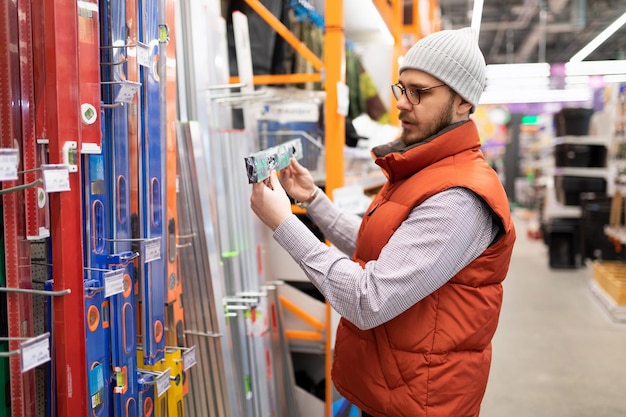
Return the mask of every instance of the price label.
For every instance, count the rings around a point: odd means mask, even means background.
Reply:
[[[149,46],[143,43],[139,42],[137,44],[137,62],[142,66],[147,67],[151,67],[152,61],[151,52]]]
[[[186,371],[192,367],[196,365],[197,361],[196,360],[196,349],[195,345],[183,351],[183,371]]]
[[[21,366],[21,372],[23,373],[35,368],[40,365],[45,363],[51,360],[50,353],[50,333],[45,333],[20,344]]]
[[[46,165],[42,165],[42,171],[44,190],[45,192],[50,193],[55,192],[70,191],[69,166],[62,164],[50,164]]]
[[[105,298],[124,292],[124,269],[119,269],[104,273],[104,294]]]
[[[161,397],[170,387],[171,386],[170,381],[170,369],[168,368],[162,373],[158,376],[156,378],[156,385],[157,397]]]
[[[115,98],[115,102],[122,103],[132,103],[134,97],[137,93],[141,87],[141,83],[130,81],[122,81],[120,89],[117,94]]]
[[[152,239],[148,239],[142,242],[142,247],[144,263],[148,263],[156,260],[161,259],[161,238],[154,238]]]
[[[7,149],[0,149],[0,181],[4,181],[17,180],[18,178],[17,170],[19,163],[19,155],[17,149],[5,148]]]
[[[344,83],[338,82],[336,86],[337,90],[337,113],[345,117],[348,113],[349,103],[349,87]]]

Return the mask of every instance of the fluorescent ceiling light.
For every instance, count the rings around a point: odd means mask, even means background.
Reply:
[[[486,70],[486,74],[487,80],[504,79],[513,79],[523,77],[523,78],[542,77],[550,77],[550,64],[546,63],[525,63],[523,64],[495,64],[487,65]]]
[[[549,77],[531,77],[533,78],[517,77],[519,78],[503,79],[505,78],[497,79],[488,79],[487,82],[486,90],[503,89],[519,89],[523,88],[540,89],[549,90],[550,82]]]
[[[596,49],[619,29],[626,23],[626,12],[625,12],[595,38],[584,47],[580,51],[570,58],[570,62],[579,62],[583,60]]]
[[[477,40],[478,40],[480,32],[480,28],[482,19],[484,0],[475,0],[473,5],[473,9],[471,23],[471,28],[475,31]]]
[[[565,77],[565,82],[566,86],[582,85],[587,86],[594,82],[592,76],[580,75],[582,76],[569,76]],[[600,81],[595,81],[601,83],[605,85],[613,83],[621,83],[626,82],[626,73],[621,74],[614,74],[599,76],[594,76]]]
[[[610,83],[621,83],[626,82],[626,74],[622,74],[620,75],[606,75],[604,78],[605,83],[609,84]]]
[[[482,95],[479,104],[497,104],[530,103],[568,102],[588,102],[591,98],[591,94],[588,88],[582,89],[548,90],[514,89],[507,90],[503,89],[492,91],[485,91]]]
[[[565,79],[565,83],[567,86],[574,85],[588,85],[590,81],[590,77],[586,75],[579,75],[575,76],[566,76]]]
[[[566,74],[568,76],[595,75],[624,74],[626,73],[626,60],[612,60],[610,61],[589,61],[573,62],[571,61],[565,64]]]

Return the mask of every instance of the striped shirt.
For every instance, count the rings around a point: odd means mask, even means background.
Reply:
[[[339,314],[363,330],[373,328],[396,317],[439,288],[480,255],[496,237],[500,229],[490,209],[480,197],[467,188],[455,187],[434,195],[412,210],[408,217],[399,227],[382,250],[378,259],[367,262],[363,268],[346,254],[353,254],[361,220],[359,216],[342,213],[323,192],[309,205],[306,212],[333,245],[329,247],[318,239],[295,215],[290,216],[274,231],[274,238],[300,266],[310,280]]]

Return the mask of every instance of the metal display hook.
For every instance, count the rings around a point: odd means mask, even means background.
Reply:
[[[34,289],[14,288],[6,287],[0,287],[0,292],[13,293],[19,293],[35,295],[41,295],[54,297],[67,295],[71,293],[71,289],[67,289],[58,291],[38,290]]]

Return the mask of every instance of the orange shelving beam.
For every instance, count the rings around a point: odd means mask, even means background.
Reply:
[[[325,152],[326,176],[325,191],[327,195],[332,196],[333,190],[344,186],[345,167],[344,160],[345,132],[345,116],[339,113],[339,85],[345,86],[345,45],[344,22],[344,9],[343,0],[333,2],[327,1],[325,8],[324,57],[326,79],[324,83],[326,93],[325,106]],[[333,390],[331,374],[332,360],[332,312],[330,304],[326,301],[326,316],[327,336],[325,342],[325,371],[326,375],[325,398],[325,417],[332,417],[332,396]]]

